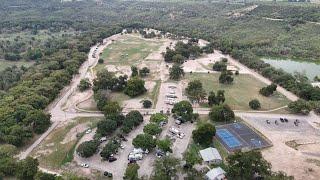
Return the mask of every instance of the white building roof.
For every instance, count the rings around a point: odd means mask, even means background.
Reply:
[[[208,173],[207,171],[206,177],[210,180],[221,180],[225,178],[225,175],[223,174],[227,173],[220,167],[215,168],[211,169]]]
[[[221,156],[216,148],[209,147],[209,148],[204,149],[199,151],[201,156],[204,161],[220,160],[222,160]]]

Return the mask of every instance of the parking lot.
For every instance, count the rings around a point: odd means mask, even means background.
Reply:
[[[291,115],[251,113],[242,113],[244,114],[239,114],[239,116],[269,139],[272,143],[274,145],[261,151],[264,158],[271,163],[274,171],[284,171],[290,175],[294,175],[298,179],[319,179],[320,175],[319,166],[308,161],[308,159],[320,159],[319,152],[320,144],[319,140],[320,130],[309,124],[316,120],[311,116]],[[288,142],[296,142],[298,146],[294,147],[288,145]],[[289,122],[281,122],[279,118],[287,118]],[[298,126],[294,125],[295,119],[299,120]],[[276,119],[278,121],[278,125],[274,123]],[[265,121],[270,120],[270,125]],[[312,171],[308,170],[312,169]]]
[[[182,100],[182,92],[181,85],[177,83],[162,83],[161,85],[157,103],[156,105],[156,109],[158,112],[161,111],[166,112],[167,110],[171,110],[173,106],[173,104]]]

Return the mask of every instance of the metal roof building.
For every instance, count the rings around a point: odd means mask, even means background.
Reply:
[[[209,180],[224,180],[226,179],[225,174],[226,172],[220,167],[216,167],[218,168],[214,168],[212,169],[208,172],[207,173],[205,176],[206,179]]]
[[[210,147],[199,151],[200,155],[205,162],[210,163],[218,164],[222,162],[222,158],[217,149],[215,148]]]

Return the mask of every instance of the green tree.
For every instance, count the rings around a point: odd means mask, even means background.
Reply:
[[[311,107],[309,103],[307,101],[299,99],[300,100],[294,101],[289,103],[288,106],[289,110],[293,113],[296,113],[307,114],[311,111]]]
[[[135,66],[131,66],[131,70],[132,72],[131,77],[135,77],[138,76],[139,72],[138,74],[138,68]]]
[[[239,151],[227,157],[228,168],[227,170],[228,178],[235,179],[243,180],[252,179],[253,175],[257,173],[263,177],[270,176],[271,174],[271,165],[267,161],[262,158],[261,152],[257,151],[241,152]]]
[[[173,179],[177,177],[178,168],[180,163],[179,161],[180,160],[173,157],[167,156],[162,157],[164,158],[158,159],[157,159],[154,165],[154,174],[152,178],[150,179],[157,180],[169,180]]]
[[[91,84],[88,78],[84,78],[86,79],[81,79],[80,84],[78,86],[79,90],[82,92],[90,88],[91,86]]]
[[[166,114],[158,113],[154,113],[156,114],[152,114],[150,118],[150,122],[153,122],[158,124],[163,121],[166,122],[168,121],[168,116],[164,115]]]
[[[177,116],[181,116],[183,120],[188,121],[190,121],[192,119],[193,115],[193,110],[192,106],[189,101],[181,101],[177,103],[176,103],[172,109],[172,113],[176,114]]]
[[[149,100],[144,100],[142,101],[143,105],[144,108],[148,108],[152,107],[152,102]]]
[[[86,141],[82,143],[78,146],[77,150],[76,150],[78,154],[82,157],[88,158],[89,157],[90,157],[97,152],[97,151],[99,144],[97,141],[93,140],[89,141]]]
[[[145,77],[150,73],[150,69],[146,67],[143,67],[140,71],[139,69],[139,73],[140,77]]]
[[[209,113],[209,118],[214,122],[227,122],[231,121],[235,119],[235,115],[231,108],[227,105],[226,104],[222,105],[217,105],[212,107]]]
[[[100,58],[98,61],[99,64],[103,64],[104,62],[104,60]]]
[[[206,96],[206,93],[204,89],[203,88],[202,84],[199,80],[195,80],[190,82],[189,81],[187,88],[185,90],[187,95],[190,100],[199,102],[199,101],[203,100]]]
[[[193,140],[197,143],[198,143],[203,146],[209,146],[212,142],[213,136],[215,135],[216,131],[215,127],[210,123],[203,123],[195,130],[192,133]]]
[[[107,117],[120,114],[122,110],[122,109],[118,103],[119,102],[108,101],[107,103],[106,101],[106,105],[105,105],[102,110],[105,116],[106,117]]]
[[[134,77],[130,79],[127,83],[127,85],[125,89],[124,88],[124,93],[131,97],[134,97],[142,94],[146,92],[147,90],[144,85],[145,85],[145,81],[143,81],[143,80],[136,77]]]
[[[172,151],[171,147],[172,143],[171,143],[170,139],[166,138],[162,140],[158,140],[157,143],[157,145],[158,149],[159,149],[164,152],[168,152],[172,153]]]
[[[17,152],[17,148],[15,146],[7,144],[3,144],[5,145],[0,145],[0,180],[2,176],[3,177],[8,176],[13,176],[15,173],[17,165],[16,161],[13,157],[16,153]]]
[[[175,80],[179,80],[183,75],[184,77],[184,71],[180,65],[179,64],[175,64],[169,69],[169,73],[170,79]]]
[[[56,180],[57,178],[57,176],[52,174],[47,173],[39,171],[38,171],[35,177],[35,180]]]
[[[149,151],[153,149],[156,145],[156,141],[157,140],[153,139],[152,135],[146,134],[141,134],[137,135],[133,140],[132,143],[135,148],[141,148],[145,150],[149,150]]]
[[[216,71],[226,71],[227,69],[227,64],[224,62],[215,62],[213,66],[213,70]]]
[[[46,131],[50,125],[51,123],[50,119],[51,115],[47,114],[40,110],[34,110],[29,112],[28,112],[25,119],[23,121],[26,125],[30,125],[32,124],[33,129],[35,133],[40,134]]]
[[[104,146],[104,147],[100,153],[100,156],[105,160],[106,160],[113,154],[115,154],[120,146],[120,144],[115,141],[111,140]]]
[[[259,93],[262,94],[262,95],[267,97],[273,94],[274,92],[275,90],[276,92],[277,86],[277,85],[272,83],[272,84],[262,88],[259,90]]]
[[[138,164],[134,163],[135,164],[128,164],[127,168],[126,169],[125,175],[124,176],[124,180],[139,180],[138,172],[139,168],[140,168]]]
[[[38,160],[30,157],[27,157],[27,158],[19,162],[17,166],[16,175],[18,179],[25,180],[33,180],[36,174],[37,174],[38,168],[38,164],[39,166]]]
[[[258,99],[254,99],[250,101],[249,104],[250,108],[256,110],[261,108],[261,105]]]
[[[176,54],[172,57],[172,61],[175,63],[179,64],[183,64],[185,57],[184,57],[180,54]]]
[[[143,132],[147,134],[153,135],[157,135],[161,133],[162,131],[162,130],[159,126],[159,125],[154,123],[150,123],[146,125],[145,125],[143,129]]]
[[[115,131],[117,127],[117,123],[116,121],[107,119],[108,120],[103,120],[99,121],[97,125],[97,129],[96,133],[102,136],[107,136],[114,132]]]
[[[222,71],[219,77],[219,83],[224,84],[231,84],[233,81],[234,80],[232,76],[232,72],[228,71]]]

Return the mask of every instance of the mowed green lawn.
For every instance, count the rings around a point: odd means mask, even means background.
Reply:
[[[148,55],[154,51],[158,50],[163,43],[162,39],[158,40],[149,40],[140,38],[138,35],[122,35],[124,36],[120,39],[114,42],[103,51],[101,57],[105,60],[104,62],[105,64],[126,65],[132,65],[141,60],[145,59]]]
[[[7,68],[8,67],[10,67],[16,65],[17,67],[26,66],[24,67],[29,67],[35,63],[31,61],[9,61],[1,59],[0,60],[0,71],[1,71]]]
[[[195,80],[197,79],[201,81],[205,90],[209,94],[210,91],[214,91],[215,93],[220,89],[225,91],[226,103],[230,105],[232,109],[237,110],[251,110],[248,104],[250,100],[255,99],[255,98],[259,100],[262,106],[260,110],[269,110],[285,106],[290,102],[288,99],[281,94],[277,92],[273,95],[269,97],[265,97],[259,94],[259,90],[266,85],[262,82],[256,79],[250,75],[242,75],[234,76],[234,82],[230,85],[220,84],[218,79],[220,74],[219,73],[213,74],[195,73],[190,74],[186,74],[185,77],[188,81]]]

